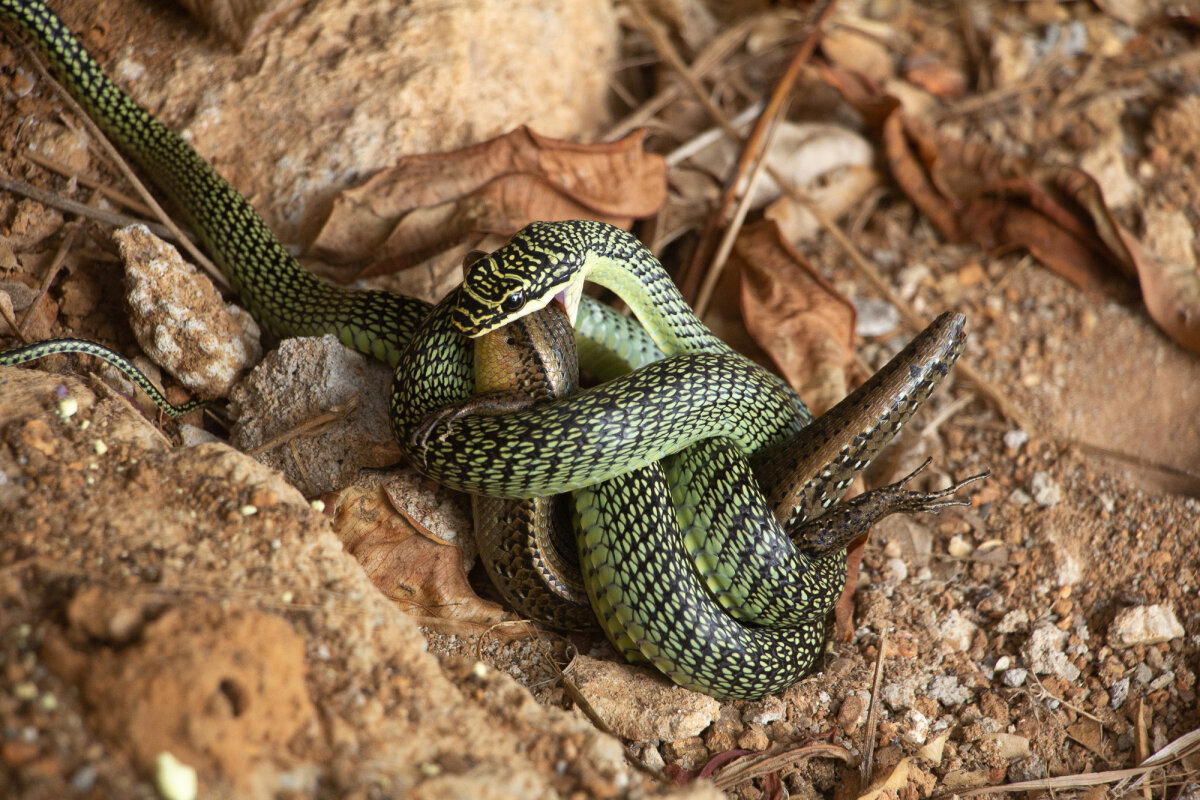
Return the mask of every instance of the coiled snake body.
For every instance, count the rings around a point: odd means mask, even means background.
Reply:
[[[40,0],[0,0],[0,16],[31,36],[68,88],[106,133],[148,174],[173,203],[263,328],[278,337],[334,333],[347,345],[397,367],[392,409],[398,438],[417,464],[452,486],[499,496],[526,496],[576,490],[584,579],[605,631],[625,652],[649,660],[678,682],[721,696],[755,697],[790,684],[809,669],[822,648],[821,618],[840,592],[842,551],[850,532],[861,532],[882,514],[950,505],[949,492],[922,494],[889,487],[837,505],[843,489],[944,376],[962,346],[962,320],[945,315],[925,334],[925,350],[910,353],[815,426],[801,401],[779,380],[734,354],[692,316],[656,260],[628,234],[595,222],[543,223],[528,227],[498,252],[471,265],[464,286],[432,310],[422,301],[385,292],[345,291],[309,274],[290,256],[243,197],[217,174],[188,144],[152,117],[111,82],[58,17]],[[575,319],[579,351],[609,372],[642,367],[586,392],[506,416],[436,416],[445,405],[466,403],[474,381],[465,333],[479,335],[519,313],[544,306],[560,293]],[[54,352],[88,352],[116,363],[165,408],[177,413],[129,363],[97,344],[59,339],[0,354],[0,364],[16,364]],[[582,278],[590,273],[624,297],[651,336],[606,307],[581,298]],[[774,501],[771,513],[742,454],[750,455]],[[667,464],[677,475],[669,485],[656,461],[678,452]],[[682,535],[674,533],[677,504]]]

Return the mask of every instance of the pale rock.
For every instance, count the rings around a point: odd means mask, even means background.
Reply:
[[[1125,677],[1111,684],[1109,689],[1110,701],[1111,707],[1115,709],[1121,707],[1125,702],[1128,697],[1131,682],[1129,677]]]
[[[669,742],[696,736],[720,717],[720,703],[711,697],[667,683],[664,679],[647,670],[579,655],[573,662],[570,675],[580,692],[607,726],[620,737],[637,741],[656,740]]]
[[[345,485],[364,467],[385,467],[400,461],[400,454],[392,436],[388,406],[391,374],[387,367],[343,346],[334,336],[286,339],[230,392],[230,412],[236,421],[230,433],[230,442],[239,449],[252,450],[320,415],[339,408],[343,411],[321,429],[290,440],[287,445],[268,449],[256,455],[260,461],[282,471],[307,496],[312,497]]]
[[[970,701],[973,695],[970,689],[961,685],[957,676],[951,675],[936,676],[931,680],[926,695],[946,706],[951,707],[961,705]]]
[[[223,396],[242,373],[261,357],[258,326],[244,309],[224,302],[210,279],[184,260],[173,246],[157,238],[143,225],[132,225],[113,233],[125,263],[127,287],[126,297],[130,307],[130,324],[142,349],[183,384],[203,397]]]
[[[1004,685],[1010,688],[1016,688],[1024,685],[1028,675],[1028,671],[1024,668],[1014,667],[1004,671],[1001,676],[1001,680]]]
[[[1029,614],[1023,609],[1016,609],[1006,613],[1002,619],[997,624],[994,629],[998,633],[1007,634],[1014,633],[1026,630],[1030,622]]]
[[[1060,488],[1050,475],[1044,471],[1038,471],[1033,475],[1030,485],[1030,493],[1033,499],[1041,507],[1051,507],[1058,504],[1062,499],[1062,492]]]
[[[1185,632],[1172,609],[1168,606],[1156,604],[1147,606],[1136,606],[1124,609],[1117,614],[1109,630],[1109,642],[1113,647],[1121,649],[1139,645],[1149,645],[1167,641],[1184,636]]]
[[[912,745],[920,746],[926,743],[930,730],[930,720],[922,713],[914,709],[909,709],[904,716],[903,721],[908,727],[902,735],[903,739]]]
[[[1034,629],[1024,649],[1025,658],[1031,669],[1037,674],[1054,674],[1069,682],[1074,682],[1080,677],[1080,671],[1068,658],[1064,649],[1069,634],[1048,623],[1043,623]]]
[[[955,609],[949,612],[945,619],[938,628],[937,632],[940,639],[945,642],[956,651],[965,651],[969,649],[978,626]]]
[[[1028,738],[1018,735],[1001,732],[982,735],[980,742],[991,747],[1002,760],[1009,761],[1020,758],[1025,758],[1031,755],[1030,742]]]
[[[783,701],[777,695],[769,695],[757,701],[748,702],[742,713],[742,718],[745,723],[764,725],[784,719],[786,711]]]
[[[916,689],[913,680],[898,682],[884,685],[880,691],[880,695],[883,701],[894,711],[902,711],[912,707],[916,701]]]

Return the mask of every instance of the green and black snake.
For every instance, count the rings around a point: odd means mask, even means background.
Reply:
[[[0,16],[29,33],[88,113],[167,195],[264,329],[278,337],[335,333],[345,344],[397,367],[392,411],[400,441],[427,471],[451,485],[503,496],[546,494],[579,488],[582,520],[596,523],[594,538],[583,537],[584,568],[601,621],[614,641],[633,641],[640,653],[678,681],[723,696],[758,696],[786,685],[807,671],[820,651],[820,618],[841,587],[788,539],[816,530],[860,526],[875,513],[946,505],[944,494],[901,500],[880,490],[874,501],[835,505],[852,475],[866,464],[944,375],[961,347],[962,321],[944,320],[937,357],[894,367],[866,413],[847,406],[837,418],[851,426],[810,426],[807,410],[782,382],[729,351],[691,314],[652,255],[626,233],[594,222],[532,224],[496,253],[471,265],[463,287],[432,311],[427,303],[388,293],[344,290],[321,281],[298,266],[246,201],[190,147],[117,88],[42,0],[0,0]],[[422,426],[443,406],[465,402],[474,382],[464,333],[479,334],[518,312],[544,305],[559,292],[576,319],[580,352],[612,370],[642,368],[550,405],[502,416],[432,417],[434,428]],[[627,299],[658,346],[672,357],[664,359],[636,326],[606,307],[579,297],[583,278],[589,271]],[[810,453],[776,508],[787,529],[775,522],[740,453],[752,454],[767,486],[779,488],[786,452]],[[653,476],[658,459],[688,448],[669,462],[691,480],[672,484],[691,511],[683,515],[684,538],[672,539],[658,522],[673,514],[666,483]],[[112,358],[91,344],[40,343],[0,356],[0,364],[13,364],[67,349]],[[648,516],[634,519],[629,510],[635,495]],[[726,611],[768,629],[739,623],[712,603],[713,596]],[[646,542],[659,542],[664,552],[645,551]]]

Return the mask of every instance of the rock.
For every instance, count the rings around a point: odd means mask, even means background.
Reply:
[[[607,119],[610,66],[617,53],[619,28],[611,0],[481,0],[469,3],[416,0],[398,5],[392,0],[331,0],[281,17],[243,51],[215,47],[203,36],[173,38],[169,68],[135,81],[129,86],[138,99],[178,130],[246,196],[263,199],[257,204],[272,228],[287,241],[301,239],[335,194],[394,161],[398,153],[435,153],[473,144],[526,123],[548,136],[569,137],[594,130]],[[489,32],[482,47],[479,31]]]
[[[938,637],[956,651],[965,651],[969,649],[978,626],[955,609],[949,612],[938,629]]]
[[[1033,475],[1030,485],[1030,493],[1033,499],[1040,507],[1051,507],[1058,504],[1062,499],[1062,491],[1046,471],[1038,471]]]
[[[1011,761],[1018,758],[1025,758],[1031,755],[1029,739],[1022,736],[1001,732],[986,734],[980,738],[980,742],[988,746],[995,751],[999,758],[1005,761]]]
[[[155,237],[144,225],[134,225],[116,231],[113,235],[125,262],[130,324],[143,350],[187,387],[204,397],[223,397],[242,372],[261,357],[258,326],[241,307],[224,303],[212,281],[182,259],[175,247]]]
[[[951,675],[944,675],[933,678],[930,682],[927,693],[928,696],[946,706],[951,707],[964,704],[972,699],[972,692],[967,688],[961,685],[957,676]]]
[[[900,322],[899,313],[895,306],[884,300],[872,298],[855,298],[853,302],[857,312],[855,332],[859,337],[873,337],[884,336],[896,330]]]
[[[1004,685],[1010,688],[1016,688],[1022,686],[1025,682],[1029,672],[1023,668],[1014,667],[1006,670],[1002,674],[1001,679]]]
[[[1007,771],[1007,777],[1010,782],[1017,782],[1041,779],[1047,777],[1048,773],[1046,762],[1042,757],[1035,754],[1021,759],[1009,765]]]
[[[1028,441],[1029,437],[1027,432],[1019,429],[1015,429],[1005,433],[1003,439],[1006,449],[1013,453],[1018,452]]]
[[[1037,674],[1051,674],[1056,675],[1069,682],[1073,682],[1079,678],[1081,672],[1068,658],[1064,649],[1069,634],[1048,623],[1043,623],[1034,629],[1023,650],[1025,658],[1031,669]]]
[[[930,728],[930,721],[925,715],[914,709],[909,709],[903,717],[903,721],[907,728],[902,735],[903,739],[910,744],[920,746],[926,744]]]
[[[869,706],[869,693],[862,691],[856,691],[848,694],[843,700],[838,713],[837,720],[838,725],[848,734],[853,734],[866,719]]]
[[[909,681],[886,684],[880,691],[881,698],[893,711],[902,711],[912,707],[916,701],[916,683],[913,679]]]
[[[1016,609],[1006,613],[1002,619],[996,625],[994,629],[997,633],[1006,634],[1019,632],[1024,630],[1028,627],[1030,620],[1028,613],[1023,609]]]
[[[1148,665],[1142,663],[1137,665],[1134,671],[1133,678],[1136,682],[1142,685],[1148,684],[1151,680],[1153,676],[1153,672]]]
[[[230,410],[236,421],[230,433],[230,442],[239,449],[252,450],[325,413],[333,416],[321,429],[290,439],[286,445],[268,449],[255,455],[260,461],[282,471],[309,498],[348,484],[362,468],[390,466],[401,459],[393,438],[388,413],[391,374],[387,367],[343,346],[333,335],[318,338],[287,339],[230,392]]]
[[[202,796],[265,799],[283,796],[368,797],[384,786],[397,797],[452,797],[456,786],[472,797],[490,797],[488,786],[519,787],[523,797],[719,798],[713,787],[656,788],[624,762],[622,744],[577,714],[543,706],[503,672],[432,655],[417,625],[376,590],[321,516],[277,472],[222,444],[173,448],[121,398],[98,397],[77,379],[26,368],[0,368],[0,421],[8,448],[0,456],[3,472],[14,485],[34,487],[11,502],[0,497],[0,551],[56,566],[7,574],[0,584],[0,639],[21,665],[11,684],[32,683],[31,702],[8,702],[3,723],[18,732],[29,730],[68,760],[37,780],[46,797],[72,796],[72,780],[110,797],[152,796],[153,767],[145,762],[164,750],[196,770]],[[47,429],[55,448],[44,454],[18,434],[29,426]],[[77,414],[64,421],[54,412],[59,390],[78,400]],[[237,512],[253,498],[263,505],[252,517]],[[55,691],[29,678],[26,673],[58,682]],[[94,452],[97,437],[110,448],[102,459]],[[80,769],[101,763],[99,779]],[[32,775],[40,757],[22,771]]]
[[[1125,702],[1128,697],[1130,686],[1130,677],[1125,677],[1112,684],[1109,689],[1110,701],[1111,707],[1115,709],[1121,707]]]
[[[786,709],[782,700],[777,695],[769,695],[759,700],[748,702],[742,712],[742,721],[748,724],[764,725],[784,719]]]
[[[637,741],[656,740],[670,742],[697,736],[720,716],[720,703],[711,697],[666,683],[664,679],[646,670],[580,655],[573,662],[570,677],[601,719],[620,737]]]
[[[1118,613],[1110,626],[1108,640],[1114,648],[1121,649],[1139,645],[1149,645],[1167,641],[1184,636],[1185,632],[1171,607],[1163,605],[1127,607]]]

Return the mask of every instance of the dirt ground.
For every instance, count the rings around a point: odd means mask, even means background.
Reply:
[[[183,797],[191,775],[205,797],[738,797],[927,798],[1064,775],[1052,795],[1200,798],[1200,712],[1200,358],[1154,322],[1133,279],[1116,271],[1084,289],[1044,266],[1055,254],[1008,242],[952,241],[907,190],[881,137],[815,66],[800,75],[788,119],[838,124],[865,142],[864,189],[830,213],[895,294],[882,297],[841,241],[818,224],[791,242],[858,311],[854,351],[874,370],[913,335],[901,314],[966,313],[971,335],[959,369],[866,477],[881,486],[932,456],[931,485],[990,468],[970,507],[880,522],[865,548],[848,626],[832,638],[820,672],[773,698],[719,703],[619,663],[598,634],[519,636],[475,569],[464,500],[411,473],[378,474],[397,459],[386,418],[387,371],[326,342],[279,347],[231,390],[231,412],[164,422],[128,384],[75,356],[0,371],[0,797]],[[634,8],[605,0],[466,4],[338,0],[269,4],[252,39],[235,45],[170,4],[145,0],[61,0],[52,4],[121,85],[216,164],[295,251],[312,242],[341,193],[404,156],[454,150],[528,124],[539,133],[590,142],[613,140],[630,120],[648,126],[647,150],[666,155],[714,125],[647,30],[660,30],[689,64],[730,31],[744,31],[700,80],[729,117],[766,96],[807,32],[808,5],[657,0]],[[1112,219],[1196,287],[1200,238],[1200,10],[1128,0],[928,3],[843,0],[812,63],[831,70],[854,68],[942,136],[1041,166],[1074,166],[1097,181]],[[140,356],[114,227],[8,190],[0,192],[0,303],[8,298],[28,340],[79,335]],[[0,173],[54,195],[149,219],[34,158],[132,193],[12,34],[0,38]],[[638,229],[674,270],[688,259],[730,166],[667,157],[665,205]],[[455,273],[445,256],[376,283],[435,298]],[[761,774],[716,785],[692,774],[733,749]],[[1167,761],[1138,784],[1086,776],[1134,767],[1166,747]],[[333,408],[333,419],[276,447],[274,438]],[[717,327],[737,312],[737,286],[706,318]],[[1200,319],[1200,293],[1170,297]],[[172,400],[190,396],[178,375],[164,379]],[[781,756],[816,743],[841,749]],[[425,587],[407,585],[419,570],[434,576]],[[3,347],[20,343],[2,319]]]

